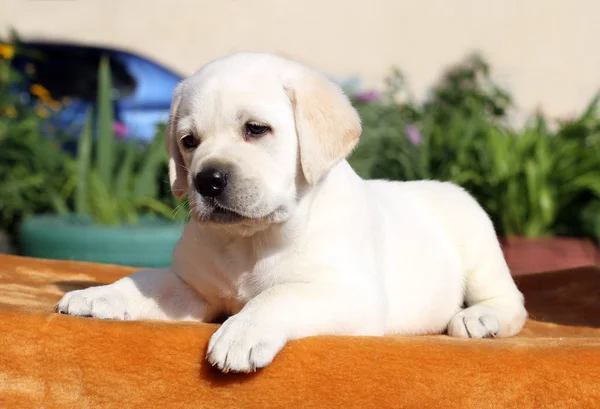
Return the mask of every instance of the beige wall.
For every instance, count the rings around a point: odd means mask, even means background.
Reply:
[[[0,0],[0,32],[4,33],[13,26],[26,38],[63,39],[123,47],[153,58],[185,74],[189,74],[204,63],[223,54],[240,50],[270,51],[293,57],[334,75],[361,75],[367,85],[378,86],[394,64],[407,74],[411,87],[420,95],[437,78],[444,66],[457,61],[471,51],[480,49],[492,64],[496,78],[513,92],[520,107],[529,110],[541,105],[549,115],[567,115],[580,111],[600,87],[600,0],[305,0],[299,1],[251,0]]]

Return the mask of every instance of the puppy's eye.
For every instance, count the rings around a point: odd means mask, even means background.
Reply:
[[[182,146],[187,149],[192,149],[197,147],[199,143],[198,142],[196,138],[192,135],[187,135],[181,139]]]
[[[271,128],[267,125],[249,122],[245,126],[245,130],[246,136],[253,137],[258,137],[263,135],[271,130]]]

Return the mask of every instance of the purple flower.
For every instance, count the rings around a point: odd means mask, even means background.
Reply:
[[[123,123],[116,120],[113,124],[113,131],[119,140],[120,139],[124,139],[127,135],[129,131],[128,127]]]
[[[408,138],[412,144],[416,146],[420,145],[422,137],[419,131],[416,126],[412,125],[408,125],[406,128],[406,131]]]
[[[379,92],[372,90],[370,91],[365,91],[361,92],[356,95],[356,99],[361,102],[370,102],[379,100],[381,96]]]

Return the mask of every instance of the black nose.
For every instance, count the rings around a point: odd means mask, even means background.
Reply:
[[[212,198],[219,196],[224,190],[227,184],[227,173],[217,168],[208,168],[196,174],[194,181],[195,188],[202,196]]]

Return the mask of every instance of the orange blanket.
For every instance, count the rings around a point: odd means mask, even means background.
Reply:
[[[600,269],[595,267],[517,277],[532,318],[518,337],[506,339],[464,340],[441,336],[411,337],[313,337],[289,343],[269,367],[252,375],[218,373],[203,359],[207,343],[217,326],[206,324],[151,322],[113,322],[52,314],[53,306],[65,291],[113,281],[133,271],[123,267],[0,256],[0,408],[155,408],[331,408],[335,407],[350,408],[600,408]]]

